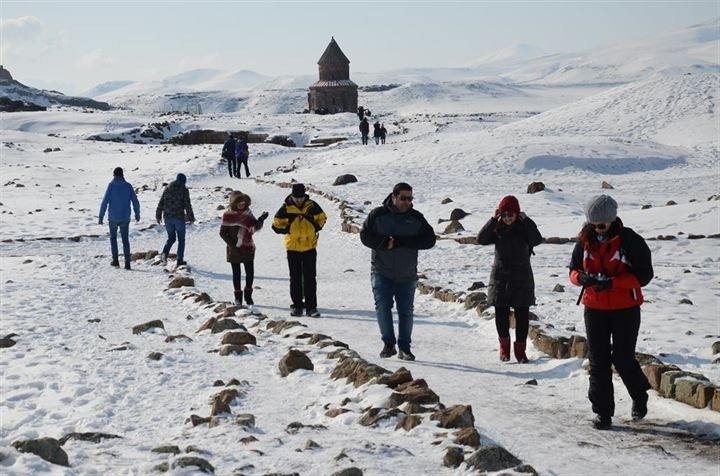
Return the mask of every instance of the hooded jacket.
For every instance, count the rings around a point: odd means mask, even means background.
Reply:
[[[160,220],[164,214],[165,219],[170,218],[178,219],[184,221],[195,221],[195,219],[190,200],[189,192],[186,185],[176,180],[168,185],[162,194],[156,210],[156,219]]]
[[[108,217],[109,221],[130,221],[130,205],[132,204],[136,220],[140,220],[140,205],[132,185],[127,182],[123,177],[115,177],[109,184],[107,188],[100,207],[99,216],[100,222],[104,218],[106,210],[108,210]]]
[[[316,248],[318,239],[318,233],[323,227],[327,220],[327,216],[318,204],[310,199],[306,193],[305,201],[301,207],[296,206],[292,199],[292,195],[286,196],[285,202],[276,213],[273,219],[272,228],[276,233],[285,235],[285,246],[288,251],[295,251],[302,252],[309,251]]]
[[[432,248],[436,242],[436,236],[434,231],[421,213],[412,208],[407,212],[401,214],[392,202],[392,193],[384,201],[382,206],[372,210],[364,222],[360,235],[362,243],[367,247],[372,249],[371,262],[371,272],[378,273],[387,278],[397,281],[412,281],[417,280],[417,268],[418,250]],[[391,235],[394,239],[394,245],[393,249],[387,249],[388,242]]]

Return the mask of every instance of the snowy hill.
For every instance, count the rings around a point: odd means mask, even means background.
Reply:
[[[465,67],[471,68],[494,69],[507,68],[513,65],[543,56],[547,53],[542,49],[536,46],[520,43],[496,51],[482,56],[466,63]]]
[[[134,83],[134,81],[110,81],[99,84],[92,88],[82,93],[81,95],[87,97],[94,98],[111,92],[127,86]]]
[[[524,66],[505,73],[502,77],[515,82],[549,84],[605,84],[622,83],[646,79],[656,73],[674,74],[712,72],[720,72],[720,18],[650,39],[629,44],[620,44],[577,53],[547,56],[528,61]]]

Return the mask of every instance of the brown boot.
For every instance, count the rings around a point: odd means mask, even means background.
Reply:
[[[527,357],[525,352],[526,348],[526,342],[520,342],[516,341],[514,344],[514,353],[516,360],[520,363],[528,363],[529,361]]]
[[[510,337],[499,337],[500,348],[499,355],[501,361],[505,362],[510,360],[510,345],[511,341]]]

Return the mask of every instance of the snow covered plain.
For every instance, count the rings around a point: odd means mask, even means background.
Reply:
[[[347,343],[366,360],[393,371],[403,366],[427,382],[445,404],[471,404],[483,442],[500,444],[542,474],[716,474],[720,459],[720,414],[651,395],[648,418],[640,424],[626,422],[631,403],[620,381],[616,380],[617,419],[614,432],[591,430],[586,375],[580,359],[555,360],[530,347],[531,364],[499,363],[493,318],[418,294],[414,335],[415,363],[382,358],[369,281],[369,254],[356,235],[343,233],[337,203],[317,198],[330,217],[319,241],[319,319],[300,318],[307,328],[290,328],[288,337],[265,331],[252,317],[236,316],[259,340],[246,354],[223,357],[211,352],[220,345],[220,335],[194,332],[214,313],[166,288],[168,272],[139,260],[132,271],[110,269],[106,228],[97,225],[97,209],[113,168],[122,165],[130,182],[140,190],[142,222],[130,226],[133,252],[161,248],[165,231],[154,224],[154,210],[163,185],[180,172],[186,173],[198,222],[189,229],[187,255],[198,290],[221,302],[232,298],[231,274],[217,228],[227,186],[252,195],[254,211],[275,213],[288,191],[261,181],[229,179],[216,145],[180,146],[87,141],[90,135],[121,132],[169,118],[142,111],[84,112],[55,108],[46,112],[1,115],[0,278],[3,334],[15,333],[16,346],[2,349],[2,393],[0,403],[0,466],[6,474],[145,474],[177,457],[150,450],[167,444],[211,462],[217,474],[328,474],[355,465],[368,474],[466,474],[466,465],[454,470],[441,466],[449,433],[428,419],[410,431],[394,430],[396,419],[381,421],[376,429],[358,424],[363,408],[383,405],[391,389],[372,385],[356,387],[328,378],[336,362],[326,357],[335,347],[319,349],[293,337],[301,332],[320,332]],[[345,142],[317,149],[251,144],[251,171],[263,181],[303,181],[348,201],[360,217],[382,201],[396,181],[409,181],[415,188],[415,205],[441,233],[453,207],[472,213],[461,222],[467,231],[448,237],[469,236],[478,231],[503,195],[514,193],[545,236],[573,237],[583,222],[582,205],[608,181],[625,223],[645,236],[676,235],[672,241],[651,241],[656,277],[647,288],[638,348],[720,384],[720,372],[710,348],[720,337],[720,256],[717,239],[687,239],[687,235],[720,233],[719,200],[718,162],[720,123],[717,101],[720,79],[717,73],[656,75],[615,87],[501,86],[509,95],[446,85],[438,89],[418,84],[360,96],[390,131],[386,146],[360,145],[355,114],[321,116],[294,114],[305,99],[296,91],[261,91],[251,111],[175,117],[177,130],[226,129],[292,135],[302,144],[316,137],[349,137]],[[533,258],[538,304],[533,310],[545,322],[583,334],[582,312],[566,276],[572,245],[539,245]],[[475,281],[488,281],[493,249],[441,239],[433,250],[421,253],[419,269],[430,283],[464,291]],[[288,319],[287,265],[281,238],[268,228],[257,234],[256,303],[271,320]],[[231,404],[232,414],[253,413],[256,427],[247,429],[229,422],[211,428],[186,422],[192,413],[207,417],[215,380],[239,379],[241,396]],[[10,447],[13,441],[94,431],[122,436],[97,443],[70,440],[64,445],[72,467],[62,468]],[[307,351],[316,368],[281,377],[276,364],[291,346]],[[154,319],[164,320],[165,332],[132,335],[133,326]],[[331,186],[338,174],[355,173],[359,182],[339,187]],[[528,183],[543,181],[547,190],[526,195]],[[349,411],[331,419],[324,413],[343,404]],[[192,339],[165,343],[165,335],[184,334]],[[80,241],[40,239],[93,235]],[[291,429],[291,422],[327,427]],[[146,358],[151,351],[165,354],[158,362]],[[558,283],[566,286],[565,293],[551,291]],[[305,449],[310,438],[320,447]]]

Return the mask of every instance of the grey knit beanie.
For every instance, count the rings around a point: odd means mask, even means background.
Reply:
[[[617,203],[611,196],[602,194],[591,198],[585,207],[586,222],[595,224],[600,223],[609,223],[614,222],[617,217]]]

